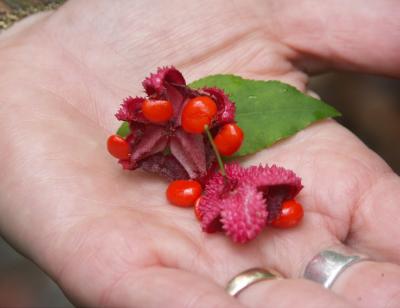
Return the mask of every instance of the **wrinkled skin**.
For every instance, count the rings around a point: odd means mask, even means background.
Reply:
[[[301,176],[305,187],[298,198],[305,208],[305,219],[299,228],[289,230],[268,229],[253,242],[244,246],[236,245],[221,235],[202,233],[192,211],[169,206],[164,198],[165,180],[140,172],[124,172],[105,151],[105,139],[119,124],[113,116],[122,98],[140,91],[140,81],[159,65],[175,64],[189,81],[213,73],[235,73],[249,78],[282,80],[306,91],[307,73],[333,68],[348,69],[400,76],[399,6],[397,0],[316,1],[157,1],[84,1],[72,0],[55,13],[41,14],[20,23],[0,36],[0,164],[2,176],[0,180],[0,230],[2,235],[20,251],[37,263],[57,281],[72,301],[78,305],[146,307],[294,307],[349,307],[354,304],[369,307],[395,306],[400,300],[400,249],[399,224],[400,180],[383,161],[347,130],[331,120],[316,123],[293,137],[243,160],[243,164],[275,163],[291,169]],[[307,261],[319,251],[332,246],[368,254],[377,261],[355,264],[339,278],[331,291],[299,278]],[[255,266],[268,266],[281,272],[290,279],[260,282],[235,299],[225,294],[223,287],[232,276],[243,270]]]

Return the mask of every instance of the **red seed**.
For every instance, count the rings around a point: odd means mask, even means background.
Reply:
[[[193,206],[196,200],[200,196],[202,192],[202,188],[200,183],[196,181],[192,180],[177,180],[170,183],[168,187],[166,192],[167,198],[169,202],[175,205],[182,207],[188,207]]]
[[[145,100],[142,106],[142,110],[144,117],[148,120],[153,123],[162,123],[167,121],[172,117],[173,113],[173,109],[172,104],[170,101],[164,100]]]
[[[210,98],[206,96],[198,96],[188,101],[183,108],[181,121],[183,129],[187,132],[192,133],[203,133],[205,125],[210,125],[213,118],[217,112],[217,107],[215,102]]]
[[[126,160],[124,159],[129,159],[129,158],[131,154],[130,147],[127,141],[121,137],[117,135],[112,135],[108,138],[107,143],[107,148],[110,154],[116,158]]]
[[[301,204],[292,199],[292,200],[285,201],[282,205],[281,213],[280,214],[276,219],[271,222],[272,227],[283,228],[288,228],[296,226],[301,220],[303,216],[303,209]]]
[[[240,127],[234,123],[230,123],[232,124],[227,124],[223,126],[215,137],[214,142],[220,154],[225,156],[229,156],[235,153],[240,147],[243,141],[244,134]]]

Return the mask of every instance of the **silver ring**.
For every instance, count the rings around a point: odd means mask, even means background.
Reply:
[[[240,273],[237,275],[228,282],[226,289],[227,293],[232,296],[236,296],[242,291],[253,284],[263,280],[279,279],[283,278],[281,274],[271,269],[253,268]]]
[[[321,284],[326,288],[330,288],[338,277],[344,271],[349,267],[354,264],[363,261],[371,261],[371,259],[365,256],[359,255],[346,255],[330,250],[325,250],[318,254],[310,261],[306,267],[304,274],[304,278],[308,279]]]

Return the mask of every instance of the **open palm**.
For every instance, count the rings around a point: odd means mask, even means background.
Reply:
[[[243,160],[244,165],[264,163],[281,165],[293,170],[303,178],[304,189],[298,197],[305,209],[304,221],[298,228],[287,230],[266,229],[255,241],[245,245],[234,244],[221,234],[203,234],[192,211],[171,206],[165,200],[166,181],[141,171],[123,172],[105,150],[105,139],[118,125],[113,116],[122,98],[140,93],[140,81],[158,66],[173,64],[190,80],[213,73],[233,73],[252,78],[282,80],[306,91],[307,72],[330,67],[343,67],[400,76],[400,60],[394,52],[400,45],[389,37],[378,38],[379,29],[364,30],[366,38],[352,42],[349,31],[375,19],[374,15],[358,11],[355,2],[327,1],[316,9],[310,1],[300,1],[295,11],[284,1],[215,1],[194,3],[177,1],[149,3],[145,1],[70,1],[55,13],[37,16],[18,25],[0,38],[1,71],[7,73],[0,76],[0,162],[3,176],[0,180],[0,231],[16,247],[37,263],[57,281],[73,302],[86,305],[149,307],[249,307],[305,305],[310,306],[348,306],[352,302],[371,307],[395,304],[400,297],[400,261],[399,216],[400,180],[381,159],[344,128],[331,120],[315,124],[293,137]],[[229,279],[240,271],[257,266],[274,268],[289,278],[300,278],[307,262],[320,251],[331,247],[366,254],[379,262],[364,262],[349,269],[338,281],[331,292],[316,284],[300,279],[267,281],[249,288],[237,301],[226,294],[223,288]],[[370,10],[393,16],[394,1],[369,1]],[[369,50],[370,39],[375,35],[381,49],[380,53]],[[333,16],[338,17],[334,28],[330,22]],[[379,66],[370,64],[379,59]]]

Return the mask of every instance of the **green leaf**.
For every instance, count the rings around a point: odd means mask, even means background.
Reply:
[[[130,133],[129,123],[127,122],[123,122],[119,128],[116,134],[124,138]]]
[[[258,151],[273,144],[279,140],[293,135],[314,122],[325,118],[339,116],[340,114],[336,109],[319,100],[304,94],[292,86],[278,81],[260,81],[244,79],[238,76],[232,75],[214,75],[203,78],[192,83],[188,86],[195,88],[210,87],[217,87],[224,90],[236,104],[236,120],[239,126],[243,129],[245,136],[242,146],[235,156],[241,156],[250,154]]]

